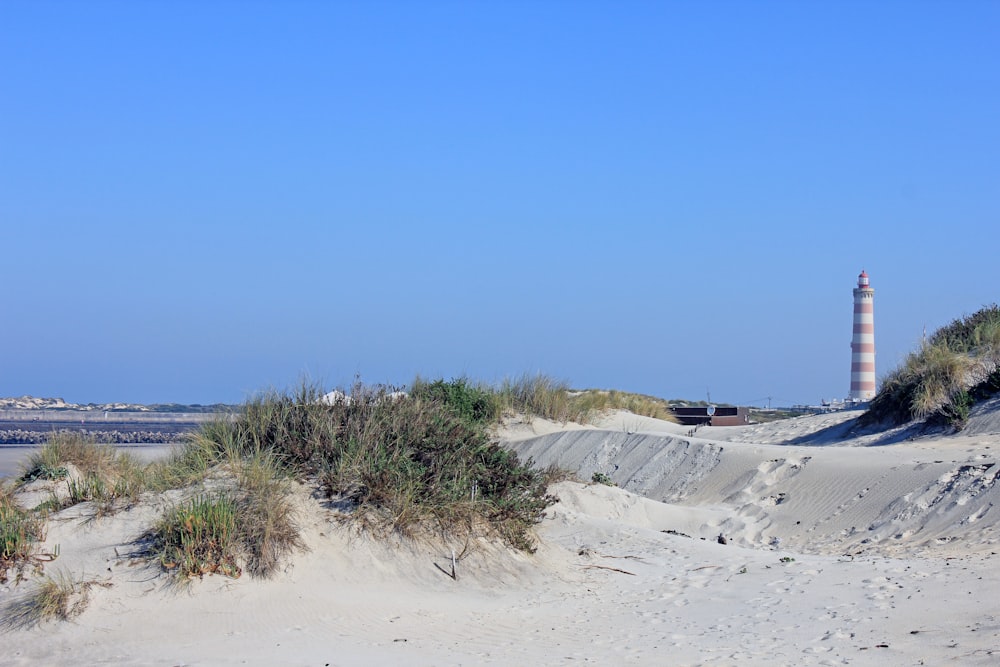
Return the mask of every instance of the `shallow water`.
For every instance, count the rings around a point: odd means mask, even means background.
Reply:
[[[31,454],[40,448],[36,446],[24,446],[2,445],[0,449],[0,479],[12,478],[20,474],[24,465]],[[116,446],[117,450],[130,453],[142,462],[148,462],[166,456],[179,444],[167,444],[127,445]]]

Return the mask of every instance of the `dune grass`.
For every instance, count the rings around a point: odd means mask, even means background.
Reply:
[[[91,587],[98,583],[94,581],[78,581],[61,572],[53,576],[47,575],[35,584],[33,590],[28,594],[17,599],[4,610],[3,626],[10,628],[29,628],[50,620],[69,620],[82,613],[89,603]]]
[[[1000,309],[994,304],[973,314],[956,320],[937,331],[882,380],[881,388],[860,420],[862,424],[887,422],[901,424],[914,419],[926,419],[948,423],[958,429],[963,428],[973,404],[995,394],[1000,387]]]
[[[566,384],[543,376],[523,376],[495,387],[463,379],[414,382],[407,394],[388,386],[356,383],[347,394],[326,395],[319,387],[304,383],[292,392],[265,392],[247,401],[238,412],[205,424],[166,459],[143,466],[131,458],[76,434],[58,434],[29,461],[20,483],[38,479],[67,480],[68,498],[52,503],[51,510],[82,502],[95,502],[98,515],[121,508],[120,499],[134,500],[143,493],[185,488],[184,499],[166,511],[147,535],[148,554],[183,580],[214,573],[266,577],[276,572],[293,551],[304,548],[290,491],[296,481],[318,486],[329,497],[348,501],[361,525],[411,536],[435,534],[450,536],[496,535],[516,549],[534,551],[531,528],[555,499],[546,493],[547,484],[562,471],[538,471],[496,441],[490,431],[506,414],[523,413],[562,421],[583,420],[607,410],[624,409],[652,416],[667,417],[665,401],[616,391],[571,391]],[[4,513],[3,530],[11,535],[10,562],[25,558],[43,521],[13,505]]]
[[[20,507],[14,500],[12,490],[7,484],[0,484],[0,583],[6,582],[10,571],[15,570],[30,562],[35,554],[37,542],[44,539],[45,531],[44,520],[34,513]]]
[[[667,401],[655,397],[622,391],[593,389],[573,390],[568,383],[543,375],[526,375],[506,379],[497,385],[473,382],[465,378],[429,382],[418,378],[411,384],[410,393],[417,396],[443,400],[465,417],[473,417],[480,420],[499,421],[502,417],[517,414],[544,418],[564,423],[569,422],[588,423],[612,410],[627,410],[641,416],[647,416],[675,422]]]
[[[576,414],[576,420],[586,424],[594,415],[613,410],[626,410],[637,415],[651,417],[666,421],[676,422],[667,401],[651,396],[614,390],[597,390],[593,389],[578,393],[571,397],[571,406]]]
[[[481,529],[500,536],[516,548],[532,550],[529,528],[553,499],[546,495],[544,476],[491,439],[487,431],[497,413],[491,399],[471,383],[429,383],[404,396],[389,386],[354,384],[348,400],[327,401],[319,387],[304,385],[293,393],[270,392],[249,400],[235,418],[205,426],[189,444],[192,453],[178,455],[178,461],[235,459],[250,460],[265,457],[276,472],[316,480],[326,495],[349,500],[368,525],[412,535],[418,532],[469,533]],[[269,523],[275,532],[289,536],[288,526],[275,516],[262,520],[273,501],[258,504],[258,525]],[[255,489],[273,489],[269,476],[260,474]]]
[[[69,431],[61,431],[53,434],[40,449],[30,456],[20,479],[27,481],[35,479],[57,479],[66,477],[67,464],[72,464],[83,474],[90,474],[104,478],[110,477],[116,468],[118,454],[113,447],[96,444],[93,438]]]
[[[94,502],[98,515],[110,514],[120,507],[134,504],[146,487],[147,468],[128,453],[124,453],[109,445],[96,444],[92,437],[65,431],[55,433],[39,450],[30,456],[19,479],[20,484],[40,479],[55,480],[66,479],[69,494],[62,498],[54,496],[43,508],[49,510],[57,510],[84,502]],[[78,475],[70,479],[70,465],[77,471]]]
[[[479,531],[498,535],[515,548],[533,551],[530,528],[554,499],[545,492],[552,473],[538,471],[495,441],[488,432],[505,414],[524,413],[562,421],[586,419],[612,409],[628,409],[640,414],[669,419],[667,402],[650,397],[613,391],[572,391],[566,384],[544,376],[524,376],[495,387],[461,378],[448,381],[416,379],[405,394],[390,386],[355,384],[348,393],[326,394],[319,388],[305,383],[293,392],[268,392],[248,400],[235,417],[205,425],[187,446],[154,477],[179,479],[200,473],[220,460],[247,460],[266,456],[277,473],[316,480],[327,495],[349,500],[366,523],[410,535],[430,530],[448,534],[470,534]]]
[[[166,479],[190,484],[221,468],[228,473],[214,492],[201,492],[168,510],[150,533],[152,552],[166,570],[175,570],[181,579],[217,573],[236,578],[246,570],[251,576],[265,578],[274,575],[291,553],[304,547],[291,498],[291,479],[269,452],[257,449],[237,450],[229,446],[219,446],[212,438],[223,432],[220,424],[214,424],[195,436],[184,449],[169,460],[156,465],[156,471],[149,476],[161,483]]]
[[[170,570],[176,569],[182,577],[199,576],[212,573],[219,573],[232,577],[240,576],[241,570],[237,563],[236,542],[236,503],[228,494],[220,493],[214,496],[199,495],[167,512],[153,531],[155,538],[155,549],[163,568]]]

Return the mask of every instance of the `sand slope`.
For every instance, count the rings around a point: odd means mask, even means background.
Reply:
[[[579,470],[581,478],[602,470],[626,488],[563,481],[552,489],[561,498],[538,527],[539,551],[530,557],[484,543],[460,559],[457,581],[445,575],[453,545],[433,541],[384,544],[344,526],[337,511],[300,486],[297,496],[307,549],[272,581],[210,577],[179,589],[149,564],[130,558],[137,538],[173,498],[161,496],[117,516],[92,521],[83,505],[54,517],[47,544],[61,544],[62,556],[47,569],[94,581],[90,607],[74,621],[3,630],[0,664],[265,665],[671,664],[676,665],[994,665],[1000,660],[1000,574],[996,553],[996,434],[918,440],[884,447],[780,445],[775,442],[837,425],[796,421],[752,429],[757,442],[739,442],[746,430],[690,429],[618,414],[597,427],[564,427],[539,421],[508,426],[513,447],[543,464],[556,463]],[[6,619],[33,584],[28,582],[0,590]]]
[[[831,427],[845,424],[851,413],[799,418],[761,426],[689,429],[681,436],[676,425],[665,425],[661,430],[635,433],[600,429],[554,432],[510,443],[518,453],[544,466],[555,465],[577,472],[583,480],[598,472],[609,475],[619,486],[652,499],[686,507],[715,509],[723,519],[703,523],[700,536],[711,537],[721,534],[739,545],[756,548],[778,545],[804,553],[855,554],[866,553],[956,555],[1000,550],[1000,485],[996,484],[1000,469],[995,452],[1000,448],[1000,436],[985,434],[927,438],[890,446],[858,446],[872,440],[869,434],[834,445],[827,444]],[[823,446],[763,444],[784,441],[808,442],[806,433],[816,433]]]

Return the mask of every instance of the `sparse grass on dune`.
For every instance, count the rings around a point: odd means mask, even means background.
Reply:
[[[304,547],[290,496],[290,480],[269,452],[259,450],[246,454],[231,448],[213,448],[205,433],[200,433],[178,455],[160,465],[155,476],[159,479],[184,480],[187,484],[202,478],[221,465],[233,476],[213,493],[202,492],[177,505],[167,512],[151,532],[152,552],[166,569],[175,570],[181,578],[217,573],[236,578],[246,569],[252,576],[265,578],[274,574],[293,551]],[[208,432],[219,436],[219,430],[213,426]]]
[[[181,447],[172,451],[162,460],[154,461],[147,465],[145,479],[147,491],[159,492],[186,487],[201,481],[225,458],[210,435],[224,420],[218,420],[203,424],[199,430],[187,436]]]
[[[638,415],[674,421],[668,402],[655,397],[622,391],[593,389],[581,390],[571,389],[568,383],[543,375],[526,374],[519,377],[506,379],[496,386],[473,382],[465,378],[428,382],[418,378],[411,386],[411,394],[442,399],[450,402],[460,414],[484,420],[499,421],[504,415],[521,414],[563,422],[589,423],[601,415],[614,410],[626,410]]]
[[[20,479],[27,481],[34,479],[55,479],[66,477],[66,466],[71,463],[84,475],[95,475],[106,479],[112,476],[116,468],[117,453],[114,447],[96,444],[93,438],[69,431],[55,432],[40,449],[29,457]]]
[[[236,495],[238,537],[246,568],[252,576],[266,577],[277,571],[289,554],[304,547],[296,520],[296,512],[292,504],[289,479],[282,475],[274,461],[266,453],[244,460],[238,472]]]
[[[35,554],[37,542],[44,539],[45,529],[44,520],[34,513],[22,508],[15,502],[11,488],[5,484],[0,484],[0,583],[5,582],[11,570],[16,570],[31,561]]]
[[[650,416],[667,417],[666,404],[658,399],[615,391],[571,391],[566,384],[547,377],[526,375],[494,387],[465,380],[415,381],[407,395],[388,386],[355,384],[348,395],[326,394],[317,386],[304,384],[292,392],[265,392],[247,401],[238,412],[205,424],[168,458],[143,466],[128,456],[75,434],[58,434],[31,459],[19,483],[45,478],[67,486],[68,493],[52,499],[46,509],[59,509],[79,502],[95,502],[96,517],[121,509],[121,499],[133,501],[143,493],[185,488],[184,499],[167,511],[148,534],[149,554],[183,579],[214,573],[266,577],[277,571],[292,552],[304,548],[290,492],[295,479],[318,486],[331,496],[352,501],[355,518],[368,527],[410,535],[429,534],[463,537],[486,534],[498,536],[515,548],[532,551],[531,527],[555,499],[546,493],[547,484],[565,471],[539,471],[498,443],[489,432],[507,414],[522,413],[563,421],[584,420],[608,410],[623,409]],[[43,514],[24,511],[11,502],[6,488],[0,506],[5,547],[3,569],[28,559],[45,526]],[[48,583],[37,600],[45,610],[56,604],[58,588]]]
[[[594,415],[613,410],[626,410],[640,416],[644,416],[674,422],[675,420],[668,403],[662,399],[645,395],[614,390],[588,390],[571,397],[571,406],[576,413],[578,421],[586,422]]]
[[[58,480],[66,478],[69,494],[60,500],[55,496],[45,505],[45,509],[54,510],[84,502],[95,502],[98,515],[111,513],[123,502],[127,505],[133,504],[146,487],[147,466],[141,465],[132,455],[120,451],[112,446],[96,444],[92,438],[73,432],[58,432],[34,454],[30,457],[20,478],[22,483],[40,479]],[[74,478],[69,478],[69,466],[73,466],[79,475]]]
[[[1000,308],[993,304],[972,315],[954,321],[936,332],[882,380],[881,388],[860,420],[862,424],[885,422],[901,424],[913,419],[928,419],[944,421],[959,429],[964,425],[973,402],[992,396],[1000,387]]]
[[[65,573],[61,572],[53,576],[47,575],[35,584],[32,591],[11,603],[4,611],[3,625],[9,628],[29,628],[49,620],[68,620],[82,613],[90,602],[90,590],[95,585],[110,585],[92,581],[77,581]]]

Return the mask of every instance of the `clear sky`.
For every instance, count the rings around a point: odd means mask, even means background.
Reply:
[[[853,286],[864,267],[875,289],[877,365],[880,378],[933,329],[1000,299],[1000,2],[525,2],[154,2],[59,2],[6,0],[0,4],[0,270],[0,396],[59,396],[73,402],[238,402],[260,389],[293,387],[304,376],[329,387],[363,381],[405,384],[417,376],[487,380],[539,371],[581,387],[615,388],[669,397],[758,404],[812,403],[848,394]]]

